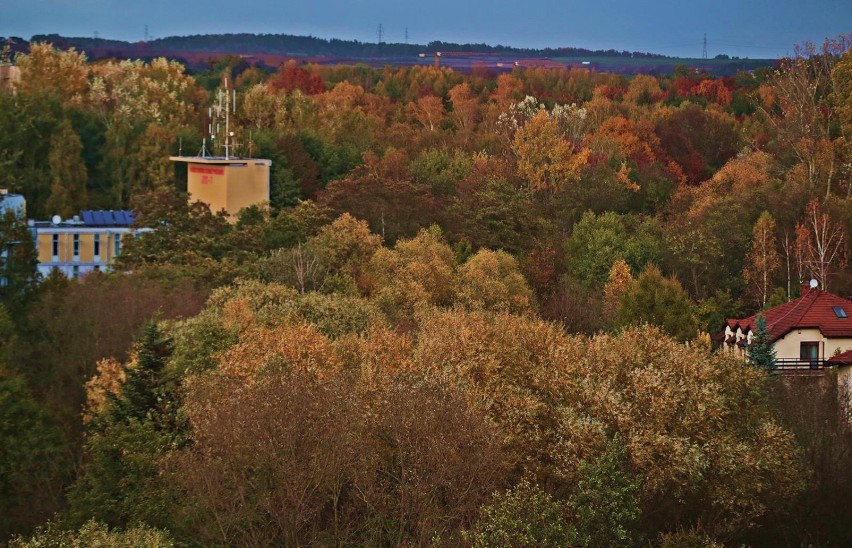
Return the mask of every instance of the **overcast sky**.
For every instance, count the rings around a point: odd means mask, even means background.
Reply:
[[[651,52],[684,57],[701,57],[705,32],[709,57],[722,53],[753,58],[776,57],[791,53],[792,45],[808,40],[816,42],[852,31],[852,0],[661,0],[650,2],[639,0],[425,0],[417,2],[409,0],[243,0],[227,2],[219,0],[0,0],[0,36],[17,36],[29,39],[32,35],[55,33],[67,36],[84,36],[137,41],[144,40],[146,24],[149,37],[218,33],[281,33],[376,42],[378,27],[382,25],[384,42],[405,42],[406,29],[410,43],[425,43],[435,40],[509,45],[519,47],[555,47],[566,46]]]

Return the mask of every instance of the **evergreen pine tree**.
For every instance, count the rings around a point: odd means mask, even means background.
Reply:
[[[171,527],[175,494],[158,463],[175,441],[176,435],[173,412],[168,407],[168,390],[163,379],[163,370],[171,351],[171,342],[152,321],[146,325],[136,343],[135,365],[125,366],[126,378],[121,388],[121,394],[113,397],[112,406],[88,432],[85,447],[85,465],[68,494],[69,509],[67,514],[72,526],[80,525],[89,519],[94,518],[112,527],[125,527],[140,521],[159,527]]]
[[[756,317],[756,325],[755,332],[748,346],[748,351],[749,361],[754,365],[770,371],[775,367],[776,351],[771,341],[765,317],[761,314]]]
[[[31,296],[36,287],[40,277],[37,268],[38,263],[35,242],[29,231],[26,219],[11,209],[4,213],[0,211],[0,300],[16,324],[20,325],[23,320],[24,312],[32,301]]]
[[[164,365],[171,351],[171,342],[160,332],[155,323],[151,322],[146,325],[137,344],[137,352],[136,367],[127,368],[126,375],[126,380],[122,387],[122,393],[115,401],[111,415],[112,422],[120,422],[134,418],[141,421],[153,418],[158,414],[162,380],[161,376]]]

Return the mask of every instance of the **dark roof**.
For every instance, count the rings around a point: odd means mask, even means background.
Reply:
[[[803,296],[762,312],[766,320],[771,340],[774,341],[784,336],[793,329],[810,328],[818,328],[825,337],[833,338],[842,337],[852,337],[852,301],[818,289],[807,289]],[[757,314],[744,319],[727,319],[725,324],[735,331],[738,327],[744,332],[756,330],[756,324]],[[835,312],[834,307],[840,307],[844,309],[849,317],[840,317]]]
[[[83,222],[89,226],[132,226],[134,219],[134,212],[127,210],[82,210],[81,214]]]
[[[826,365],[833,366],[837,366],[852,365],[852,350],[847,350],[847,351],[837,355],[833,357],[826,361]]]

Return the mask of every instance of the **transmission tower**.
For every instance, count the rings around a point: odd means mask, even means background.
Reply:
[[[144,42],[148,42],[149,36],[148,27],[147,23],[144,27]]]
[[[381,23],[378,25],[377,34],[378,42],[379,44],[383,43],[384,31],[383,26]]]
[[[702,59],[706,59],[708,58],[707,45],[707,34],[705,33],[704,32],[703,45]]]
[[[404,34],[405,44],[408,44],[409,38],[408,28],[406,26]]]

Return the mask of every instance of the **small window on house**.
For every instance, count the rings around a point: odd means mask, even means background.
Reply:
[[[73,234],[73,256],[75,260],[79,260],[80,252],[80,238],[79,234]]]
[[[113,253],[114,257],[116,257],[120,255],[121,249],[121,234],[115,234],[114,237],[114,248]]]
[[[835,314],[838,318],[847,318],[847,314],[844,308],[840,306],[834,306],[833,310]]]
[[[800,359],[803,361],[814,361],[819,359],[819,342],[800,342]]]
[[[100,235],[101,234],[98,233],[94,234],[93,243],[93,254],[97,259],[100,255]]]
[[[59,251],[59,234],[52,234],[52,256],[54,261],[58,261]]]

